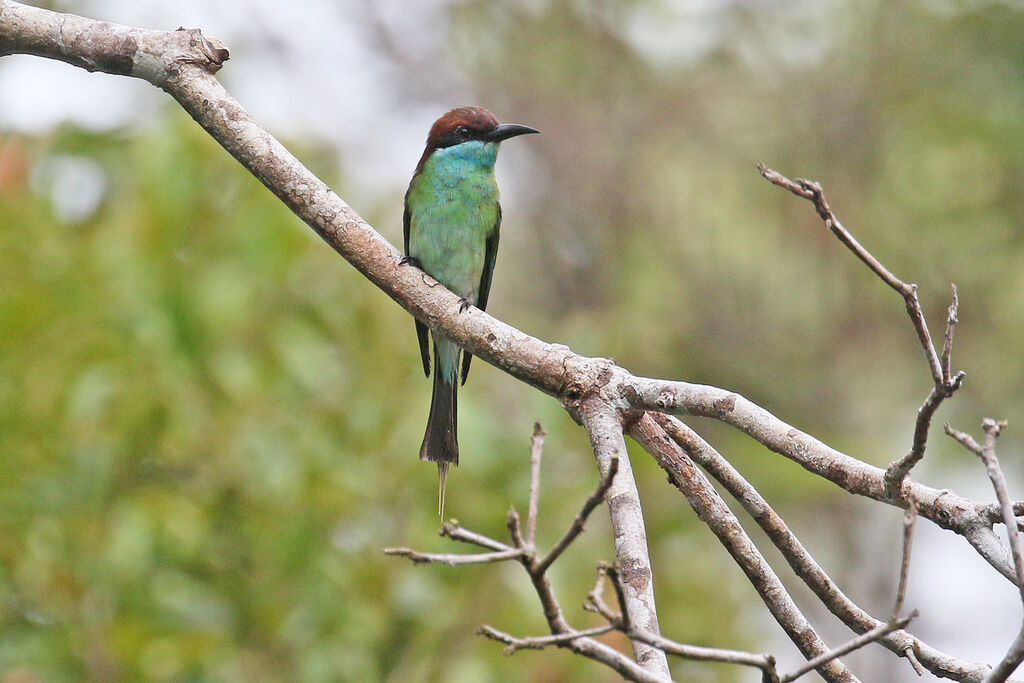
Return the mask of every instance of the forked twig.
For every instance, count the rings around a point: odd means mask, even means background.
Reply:
[[[776,662],[772,655],[717,648],[710,648],[679,643],[657,634],[653,634],[628,622],[625,618],[623,587],[617,566],[599,562],[597,569],[597,576],[594,587],[588,595],[584,608],[597,613],[604,617],[615,629],[624,633],[632,640],[639,640],[670,654],[691,660],[723,663],[754,667],[761,669],[766,683],[778,683],[779,679],[775,666]],[[606,577],[611,580],[619,606],[619,611],[612,610],[603,599]]]
[[[573,629],[567,622],[546,574],[548,568],[581,533],[588,517],[601,502],[618,469],[618,459],[612,458],[596,489],[587,499],[571,525],[558,542],[543,558],[538,558],[535,546],[539,484],[544,432],[537,423],[531,442],[531,467],[530,498],[525,538],[522,533],[518,513],[511,507],[505,521],[513,544],[507,544],[469,530],[450,520],[442,526],[441,536],[486,548],[492,552],[472,554],[449,554],[423,553],[406,548],[385,548],[387,554],[407,557],[415,562],[458,565],[515,560],[525,567],[540,601],[552,635],[518,638],[487,625],[482,626],[478,633],[506,644],[506,652],[510,654],[519,649],[534,649],[550,646],[563,647],[607,665],[629,680],[647,683],[665,683],[663,678],[647,670],[617,650],[592,638],[614,629],[611,624],[584,630]]]
[[[1013,502],[1010,498],[1005,478],[998,461],[995,450],[996,441],[1002,430],[1007,426],[1007,422],[986,418],[981,423],[986,436],[983,444],[978,444],[971,435],[945,425],[945,431],[968,450],[978,456],[983,462],[996,494],[1006,528],[1010,550],[1013,559],[1017,586],[1024,606],[1024,547],[1018,527]],[[1002,683],[1014,672],[1024,659],[1024,620],[1021,629],[1004,657],[989,674],[985,679],[985,683]]]
[[[918,411],[911,449],[906,455],[890,464],[885,473],[886,493],[890,500],[901,500],[903,483],[915,465],[923,458],[932,418],[943,401],[953,395],[960,387],[965,376],[963,371],[952,374],[950,364],[955,327],[958,321],[958,295],[956,287],[952,285],[952,302],[949,307],[941,355],[937,352],[922,311],[915,284],[904,282],[890,271],[848,232],[830,208],[820,184],[804,179],[791,180],[760,163],[757,168],[763,177],[774,184],[811,201],[826,227],[885,283],[903,297],[906,308],[926,357],[933,380],[933,387]]]

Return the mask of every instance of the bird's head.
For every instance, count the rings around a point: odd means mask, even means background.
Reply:
[[[474,141],[486,143],[499,143],[509,138],[525,134],[540,133],[536,129],[518,124],[502,124],[490,111],[478,106],[461,106],[450,110],[435,121],[430,130],[423,155],[416,170],[421,168],[426,160],[435,151]]]

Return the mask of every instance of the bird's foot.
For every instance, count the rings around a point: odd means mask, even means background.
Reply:
[[[468,298],[460,298],[460,304],[459,309],[460,313],[464,312],[473,305],[473,301]]]
[[[419,260],[412,256],[405,256],[400,260],[399,265],[411,265],[417,268],[422,270],[422,266]]]

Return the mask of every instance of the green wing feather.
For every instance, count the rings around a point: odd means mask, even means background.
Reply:
[[[428,340],[428,330],[427,326],[418,320],[414,320],[425,376],[430,377],[430,360]],[[408,203],[408,192],[407,190],[403,217],[404,249],[406,256],[410,256],[409,250],[410,230],[411,214]]]
[[[497,207],[495,224],[490,235],[487,239],[485,245],[485,257],[481,280],[475,303],[476,307],[482,310],[486,310],[499,241],[500,233],[500,227],[502,216],[500,203]],[[464,350],[461,377],[461,383],[465,384],[468,376],[472,355]]]

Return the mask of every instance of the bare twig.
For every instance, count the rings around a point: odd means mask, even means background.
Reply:
[[[766,180],[812,202],[817,212],[829,230],[878,276],[889,286],[907,299],[913,298],[916,303],[916,285],[905,283],[894,275],[869,252],[845,229],[831,210],[825,197],[821,186],[816,182],[800,178],[793,181],[760,163],[757,169]],[[931,356],[934,356],[934,349],[922,316],[919,315],[915,322],[921,342],[926,348],[931,347]],[[930,357],[934,378],[942,378],[938,358],[934,357],[934,363]],[[919,304],[916,310],[920,313]]]
[[[871,643],[879,640],[890,632],[905,628],[917,615],[916,609],[912,614],[902,618],[894,619],[852,639],[843,645],[809,661],[793,672],[780,677],[780,683],[789,683],[799,678],[832,659],[842,656]]]
[[[1021,542],[1021,536],[1016,523],[1012,500],[1009,495],[1006,481],[998,461],[995,450],[996,440],[1007,424],[1005,421],[997,421],[986,417],[981,424],[986,436],[980,455],[986,467],[987,473],[992,483],[1003,514],[1003,521],[1007,528],[1008,539],[1016,571],[1016,580],[1024,604],[1024,547]]]
[[[561,634],[518,638],[487,625],[483,625],[479,630],[479,634],[496,641],[506,643],[505,653],[510,655],[521,649],[542,649],[553,645],[562,646],[580,638],[598,636],[616,629],[611,623],[602,626],[589,629],[585,629]]]
[[[597,571],[595,585],[588,595],[586,603],[584,605],[584,609],[596,612],[618,628],[621,628],[623,621],[621,612],[617,612],[611,609],[604,601],[603,596],[608,564],[600,561],[597,566]]]
[[[584,529],[585,522],[594,509],[601,503],[612,483],[619,467],[619,459],[616,455],[611,461],[608,469],[602,476],[597,488],[590,494],[582,507],[575,517],[572,524],[559,540],[535,566],[533,571],[544,572],[580,534]]]
[[[537,421],[534,425],[534,430],[531,438],[530,457],[531,470],[530,475],[530,485],[526,531],[526,545],[533,547],[536,543],[537,517],[538,513],[540,472],[542,458],[545,432]]]
[[[948,423],[944,425],[944,429],[947,434],[971,452],[980,457],[982,454],[982,448],[970,434],[953,428]],[[1000,508],[1000,516],[1003,514],[1002,508]]]
[[[952,285],[953,297],[948,313],[941,358],[937,353],[918,298],[916,285],[902,281],[890,271],[849,233],[831,210],[820,184],[804,179],[791,180],[759,162],[758,169],[762,176],[774,184],[811,201],[826,227],[885,283],[903,297],[907,311],[927,359],[934,386],[919,410],[911,449],[906,455],[890,464],[885,476],[887,496],[892,500],[901,497],[903,484],[909,473],[924,455],[932,417],[943,401],[958,390],[965,375],[963,371],[951,376],[950,361],[954,331],[957,320],[958,299],[956,287]]]
[[[627,636],[634,640],[640,640],[669,654],[696,661],[708,661],[756,667],[765,672],[765,680],[775,683],[778,679],[774,656],[719,648],[710,648],[679,643],[659,635],[650,633],[626,622],[623,617],[623,612],[614,611],[604,602],[603,595],[606,577],[610,578],[621,608],[624,599],[622,583],[616,567],[603,563],[598,563],[595,585],[588,595],[584,608],[601,614],[615,629],[625,632]]]
[[[1019,667],[1021,662],[1024,661],[1024,626],[1022,626],[1010,647],[1007,653],[997,666],[992,671],[986,679],[984,683],[1002,683],[1008,680],[1010,675]]]
[[[524,554],[521,549],[514,548],[504,551],[473,554],[457,554],[423,553],[404,547],[398,548],[384,548],[384,554],[406,557],[417,563],[430,563],[443,564],[451,566],[505,561],[519,558]]]
[[[535,546],[522,537],[518,513],[511,507],[505,521],[514,547],[466,529],[451,520],[442,526],[441,535],[449,538],[489,549],[494,552],[475,554],[447,554],[423,553],[406,548],[392,548],[384,550],[387,554],[407,557],[415,562],[454,565],[515,560],[524,566],[539,599],[551,632],[550,636],[517,638],[486,625],[481,628],[480,634],[507,644],[506,652],[510,654],[518,649],[554,646],[566,648],[576,653],[607,665],[628,680],[649,683],[664,683],[669,677],[652,671],[612,648],[591,638],[616,628],[610,625],[580,631],[569,626],[548,579],[546,571],[554,560],[581,532],[583,523],[610,486],[618,470],[618,456],[611,458],[595,493],[588,498],[573,524],[556,546],[542,561],[538,559]],[[537,438],[540,426],[536,426],[531,444],[531,476],[530,489],[531,501],[539,498],[540,461],[543,442]],[[537,515],[535,511],[527,521],[528,535],[531,524],[536,525]]]
[[[627,600],[622,578],[618,565],[612,564],[603,566],[604,572],[611,580],[612,584],[620,610],[621,618],[620,617],[621,624],[626,632],[632,631],[635,627],[627,609]]]
[[[951,374],[951,358],[953,339],[955,328],[959,321],[958,316],[959,301],[957,288],[955,284],[951,284],[952,294],[952,300],[950,305],[947,310],[947,322],[944,337],[944,341],[940,359],[940,364],[943,374],[943,384],[947,386],[951,386],[954,380]]]
[[[443,524],[439,535],[461,542],[476,545],[493,550],[498,552],[502,552],[514,549],[513,547],[467,529],[453,521],[448,521]]]
[[[711,648],[679,643],[668,639],[657,634],[652,634],[641,629],[634,627],[627,632],[627,636],[636,640],[640,640],[669,654],[694,661],[704,661],[738,665],[758,668],[768,675],[764,680],[768,683],[776,683],[779,679],[775,668],[776,662],[774,656],[767,654],[759,654],[721,648]]]
[[[917,517],[917,502],[910,498],[904,515],[903,526],[904,530],[903,539],[901,568],[895,603],[890,622],[897,618],[903,607],[909,575],[913,535]]]
[[[518,513],[511,505],[506,517],[506,525],[508,529],[514,545],[518,548],[522,549],[526,547],[526,542],[522,535],[520,525],[520,519]]]

